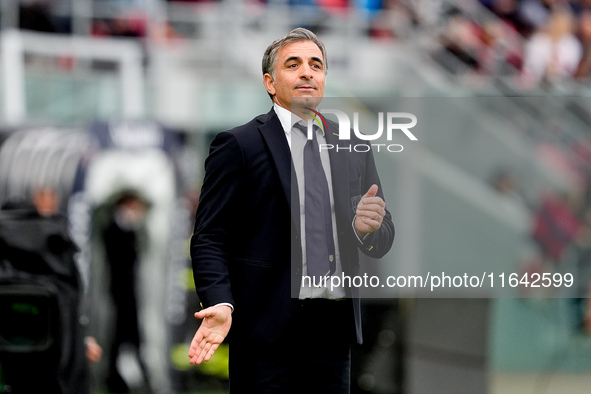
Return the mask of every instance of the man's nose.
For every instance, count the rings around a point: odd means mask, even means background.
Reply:
[[[303,79],[312,79],[313,77],[312,69],[310,65],[304,64],[303,65],[300,69],[301,71],[301,75],[299,76]]]

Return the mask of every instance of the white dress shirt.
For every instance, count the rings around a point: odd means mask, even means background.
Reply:
[[[274,104],[274,109],[281,123],[290,148],[298,185],[304,185],[304,175],[303,150],[308,138],[301,132],[292,132],[293,125],[302,119],[281,106]],[[329,191],[333,232],[335,251],[335,255],[336,269],[333,275],[342,276],[342,267],[340,257],[335,214],[331,172],[329,156],[327,150],[321,150],[320,155],[322,164],[326,177]],[[345,297],[345,289],[341,287],[330,288],[330,277],[326,287],[300,287],[299,299],[312,298],[318,298],[337,299]],[[300,209],[300,232],[302,247],[302,275],[307,276],[305,220],[305,188],[302,186],[298,186]],[[324,134],[324,130],[316,128],[318,145],[326,144],[326,140]]]

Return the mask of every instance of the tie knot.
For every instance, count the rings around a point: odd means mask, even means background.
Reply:
[[[308,126],[306,122],[305,121],[302,121],[295,123],[293,127],[303,133],[306,137],[307,139],[308,135]],[[319,129],[318,125],[314,124],[312,124],[312,130],[314,131],[313,136],[315,139],[315,135]]]

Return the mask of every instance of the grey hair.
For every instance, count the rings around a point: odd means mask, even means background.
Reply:
[[[264,54],[262,61],[262,71],[263,75],[269,73],[275,80],[275,68],[277,63],[278,53],[281,48],[291,43],[304,40],[309,40],[317,45],[321,52],[324,63],[324,71],[327,75],[328,67],[328,61],[324,44],[319,40],[315,33],[307,29],[299,27],[291,31],[284,37],[278,39],[268,46]]]

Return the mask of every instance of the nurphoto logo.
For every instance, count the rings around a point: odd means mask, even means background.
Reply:
[[[417,125],[417,118],[414,114],[405,112],[388,112],[384,115],[383,111],[377,114],[378,124],[378,128],[376,132],[372,134],[364,133],[360,130],[359,123],[359,112],[353,112],[353,127],[351,128],[351,122],[349,117],[344,111],[333,109],[320,109],[320,111],[314,110],[313,108],[305,107],[309,112],[305,113],[311,117],[307,123],[307,133],[308,139],[312,139],[313,127],[314,122],[327,133],[329,126],[323,114],[332,114],[336,116],[338,124],[338,133],[333,130],[330,130],[333,134],[338,136],[340,141],[347,141],[351,140],[351,129],[358,139],[365,141],[375,141],[382,138],[385,128],[387,141],[392,141],[395,132],[401,132],[411,141],[418,141],[417,137],[409,130]],[[351,152],[366,152],[373,148],[377,148],[378,153],[382,148],[392,153],[402,152],[404,147],[400,144],[370,143],[372,144],[360,144],[350,145],[319,144],[319,151],[335,149],[337,151],[343,150]],[[399,123],[400,119],[405,119],[409,122]]]

